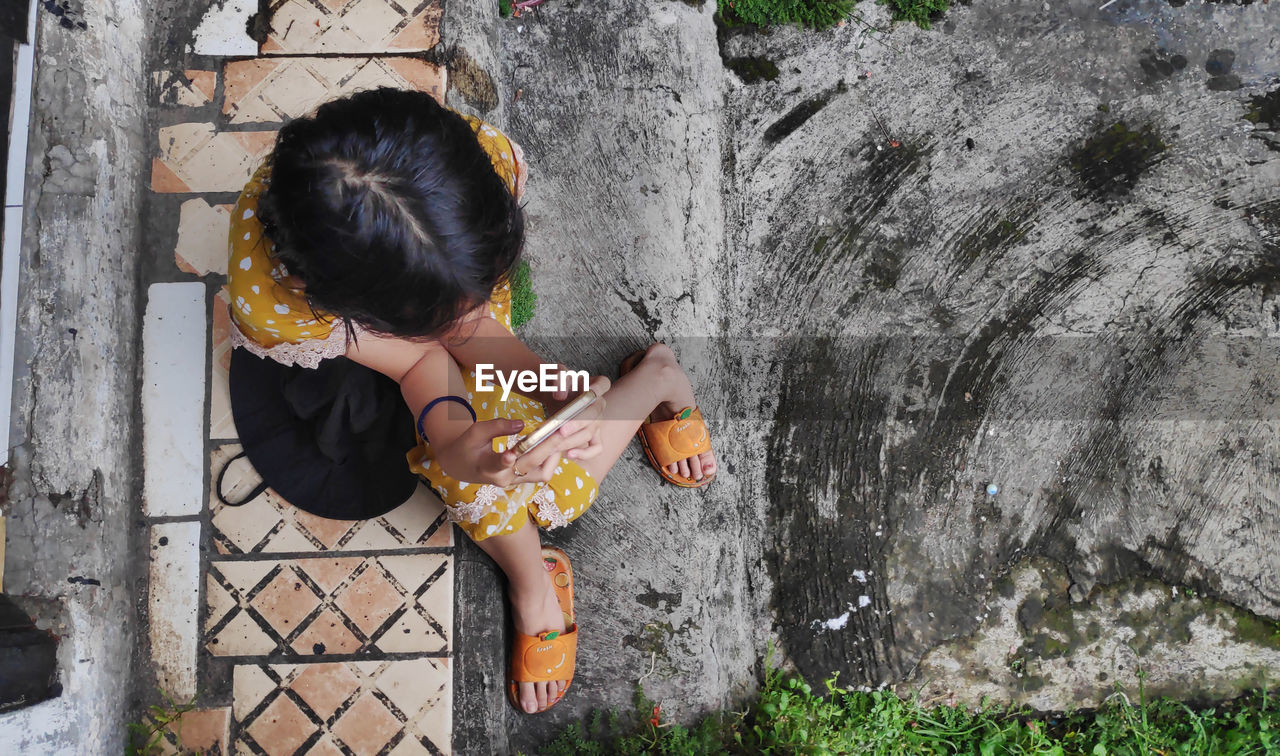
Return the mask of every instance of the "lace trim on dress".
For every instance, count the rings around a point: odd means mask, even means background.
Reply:
[[[556,504],[554,492],[548,487],[543,487],[533,496],[532,501],[538,504],[537,516],[541,519],[547,521],[546,529],[550,530],[569,525],[569,520]]]
[[[471,524],[478,524],[483,516],[487,514],[503,491],[499,488],[489,483],[481,486],[472,502],[461,502],[445,508],[447,519],[453,522],[465,522]]]
[[[294,365],[310,369],[316,369],[323,360],[344,356],[348,348],[347,329],[344,321],[335,318],[330,334],[325,339],[312,339],[294,343],[286,342],[270,347],[265,347],[245,335],[234,321],[230,336],[233,347],[241,347],[258,357],[269,358],[287,366]],[[359,326],[352,324],[357,336],[364,332]]]

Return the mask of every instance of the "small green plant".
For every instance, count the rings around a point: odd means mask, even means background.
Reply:
[[[511,290],[511,306],[512,328],[518,328],[532,319],[536,308],[537,296],[533,289],[531,272],[531,268],[527,260],[522,260],[511,274],[510,280]]]
[[[895,21],[910,21],[925,29],[929,29],[931,21],[948,9],[950,0],[876,0],[880,4],[889,6],[891,10]]]
[[[501,17],[506,18],[511,17],[512,13],[512,0],[499,0],[499,12]]]
[[[159,690],[164,704],[154,704],[148,707],[141,722],[127,724],[128,737],[126,745],[126,756],[155,756],[163,752],[166,731],[171,732],[176,736],[180,735],[182,716],[196,708],[194,695],[190,701],[178,704],[165,690]]]
[[[712,713],[691,727],[662,721],[660,708],[637,690],[635,712],[627,718],[597,713],[585,728],[574,724],[541,752],[561,756],[573,754],[872,754],[876,756],[967,754],[981,756],[1259,756],[1280,754],[1280,706],[1265,690],[1200,711],[1170,700],[1147,701],[1144,674],[1139,671],[1136,703],[1119,689],[1096,711],[1038,716],[1023,708],[982,705],[976,709],[925,703],[916,698],[903,700],[889,690],[851,690],[839,687],[832,676],[819,694],[806,682],[772,667],[772,649],[766,656],[764,685],[745,711]]]

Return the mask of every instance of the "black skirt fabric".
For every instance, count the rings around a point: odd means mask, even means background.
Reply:
[[[232,350],[229,379],[233,418],[246,455],[264,482],[291,504],[310,513],[331,519],[354,520],[379,517],[407,500],[417,484],[417,477],[409,470],[405,454],[417,444],[412,418],[395,381],[345,358],[327,359],[314,369],[284,365],[237,348]]]

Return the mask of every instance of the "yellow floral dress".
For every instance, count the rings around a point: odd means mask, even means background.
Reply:
[[[287,286],[288,271],[273,256],[274,244],[267,238],[257,213],[258,198],[270,182],[269,168],[263,165],[244,188],[231,215],[228,279],[233,344],[258,356],[306,368],[317,368],[322,360],[344,356],[347,349],[347,323],[340,318],[313,311],[301,290]],[[599,488],[591,475],[576,462],[563,458],[549,483],[524,483],[508,488],[460,481],[447,476],[436,462],[430,446],[422,438],[406,455],[410,469],[422,477],[446,504],[447,515],[475,540],[517,531],[530,519],[549,529],[565,525],[585,512],[595,500]],[[464,370],[465,395],[480,421],[502,418],[524,420],[526,433],[547,419],[542,403],[512,391],[504,402],[498,392],[477,394],[475,372]],[[515,196],[521,196],[527,171],[520,148],[494,127],[466,115],[495,170]],[[494,291],[489,304],[489,314],[511,331],[510,285],[504,282]],[[501,453],[516,438],[494,439],[494,450]],[[359,335],[363,330],[353,322],[350,329]]]

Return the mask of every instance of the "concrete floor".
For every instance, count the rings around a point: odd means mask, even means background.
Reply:
[[[457,741],[476,753],[532,746],[595,708],[629,709],[636,681],[678,719],[737,702],[756,684],[765,647],[775,639],[783,660],[814,680],[838,671],[843,684],[899,684],[963,701],[991,695],[1051,709],[1095,703],[1143,666],[1158,692],[1226,696],[1276,670],[1280,595],[1280,470],[1276,432],[1280,322],[1280,132],[1280,8],[1262,3],[1071,2],[1042,5],[995,0],[956,7],[929,31],[893,24],[882,7],[860,3],[861,18],[833,31],[716,29],[710,4],[558,1],[500,25],[504,122],[530,158],[529,245],[541,307],[526,335],[550,357],[601,372],[650,339],[670,340],[692,371],[724,468],[704,493],[665,487],[634,452],[612,474],[591,514],[549,538],[575,557],[582,638],[576,693],[545,717],[519,717],[502,701],[503,623],[496,578],[478,555],[461,556]]]

